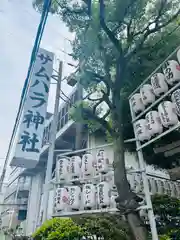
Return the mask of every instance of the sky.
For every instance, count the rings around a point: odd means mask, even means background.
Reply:
[[[0,165],[1,167],[5,158],[18,109],[21,93],[27,73],[30,57],[40,18],[40,14],[33,9],[31,0],[0,0],[0,85],[0,152]],[[66,63],[73,63],[72,59],[66,54],[62,53],[62,50],[66,52],[71,52],[70,42],[66,39],[73,39],[73,34],[68,32],[67,28],[58,16],[49,15],[44,34],[42,40],[41,47],[56,53],[64,62],[63,71],[63,75],[66,76],[70,74],[74,69]],[[52,84],[49,98],[48,111],[52,111],[54,102],[55,89],[55,85]],[[72,89],[65,83],[62,84],[63,91],[68,94]]]

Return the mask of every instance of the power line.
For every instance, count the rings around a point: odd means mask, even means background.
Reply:
[[[34,64],[36,57],[37,53],[39,49],[40,44],[44,30],[46,24],[49,11],[51,4],[51,0],[44,0],[43,10],[37,32],[35,40],[34,45],[32,52],[29,66],[27,75],[23,88],[21,96],[21,98],[17,115],[14,126],[10,141],[9,145],[8,150],[3,168],[3,171],[0,180],[0,182],[3,182],[5,176],[7,163],[8,163],[8,159],[11,149],[14,138],[20,119],[26,96],[29,88],[30,82],[30,77],[34,68]],[[0,183],[0,192],[2,187],[2,186]]]

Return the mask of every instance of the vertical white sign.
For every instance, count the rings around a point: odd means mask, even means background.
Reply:
[[[44,126],[47,108],[47,104],[49,92],[50,82],[53,70],[53,66],[54,54],[43,49],[40,49],[37,55],[36,59],[29,89],[25,102],[23,111],[23,115],[21,121],[14,156],[11,162],[11,165],[21,167],[27,168],[31,168],[35,167],[39,160],[40,152],[42,144]]]

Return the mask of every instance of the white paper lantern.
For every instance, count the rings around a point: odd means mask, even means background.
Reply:
[[[172,101],[175,105],[177,115],[180,116],[180,89],[175,90],[172,94],[171,99]]]
[[[155,100],[155,96],[151,85],[150,84],[146,84],[141,87],[140,92],[143,104],[146,106],[154,102]]]
[[[169,85],[173,85],[175,83],[180,81],[180,66],[178,62],[174,60],[170,60],[168,61],[164,64],[163,71],[166,80]]]
[[[94,158],[92,154],[86,153],[88,154],[84,154],[82,158],[82,163],[81,170],[84,176],[89,176],[93,174],[94,172]]]
[[[168,101],[165,101],[160,104],[159,103],[158,109],[159,115],[162,123],[164,127],[168,128],[169,127],[174,125],[178,123],[178,118],[176,112],[175,106],[172,102]]]
[[[85,184],[83,187],[83,204],[84,208],[93,208],[96,204],[95,200],[96,194],[96,189],[94,185],[92,184]]]
[[[137,113],[144,111],[145,107],[142,101],[140,93],[137,93],[132,96],[130,102],[131,100],[131,105],[134,112],[134,113],[138,114]]]
[[[66,180],[69,176],[69,169],[70,159],[65,157],[63,157],[59,159],[58,158],[56,172],[57,180]]]
[[[150,139],[150,133],[147,127],[147,121],[145,119],[141,119],[137,121],[134,124],[135,132],[138,140],[141,141],[145,141]]]
[[[97,190],[98,203],[100,207],[106,207],[110,205],[110,186],[107,182],[103,181],[105,182],[101,182],[99,185],[98,183]]]
[[[111,197],[110,202],[111,202],[111,206],[112,208],[116,208],[116,203],[117,193],[115,196],[114,193]]]
[[[165,80],[165,78],[164,74],[160,73],[158,73],[154,74],[151,78],[151,83],[153,90],[154,94],[157,96],[159,96],[167,92],[168,90],[168,86]]]
[[[58,188],[56,189],[56,193],[55,202],[56,208],[58,211],[62,211],[65,210],[65,209],[68,205],[69,200],[68,196],[68,192],[66,188]]]
[[[109,169],[109,161],[106,151],[103,149],[99,149],[101,150],[98,150],[96,157],[97,164],[97,168],[98,172],[103,173],[107,173]]]
[[[79,178],[81,174],[81,158],[78,156],[73,156],[72,158],[71,156],[70,163],[70,173],[73,178]]]
[[[79,210],[81,205],[81,188],[78,186],[71,186],[69,187],[68,188],[69,203],[69,207],[74,210]]]
[[[163,128],[159,115],[160,114],[156,111],[151,111],[146,114],[147,127],[151,136],[153,136],[157,134],[161,134],[163,132]]]

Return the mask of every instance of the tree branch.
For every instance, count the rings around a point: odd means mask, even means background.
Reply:
[[[102,28],[108,36],[111,41],[114,45],[120,54],[122,54],[122,47],[119,40],[115,37],[114,33],[108,28],[105,22],[105,7],[104,0],[99,0],[100,6],[100,24]]]
[[[104,118],[105,117],[101,118],[96,115],[89,109],[87,109],[83,108],[82,111],[84,115],[87,119],[92,120],[97,122],[101,125],[104,130],[109,132],[112,137],[114,135],[114,131],[113,130],[109,124]]]
[[[80,15],[86,13],[88,12],[84,10],[86,9],[85,8],[81,8],[73,9],[69,8],[69,7],[62,4],[59,4],[61,3],[57,0],[55,0],[55,1],[61,9],[64,9],[65,13],[75,14],[79,14]],[[85,1],[84,1],[85,3],[87,2]]]
[[[160,24],[159,22],[155,22],[149,23],[147,27],[142,31],[140,32],[143,32],[143,35],[139,40],[137,44],[135,44],[136,46],[131,50],[133,51],[131,51],[125,55],[125,57],[128,61],[132,56],[134,54],[135,54],[144,43],[149,36],[154,33],[155,33],[168,25],[176,19],[180,13],[180,8],[170,19],[165,22],[166,23]],[[154,24],[152,23],[155,23],[155,27],[151,29],[149,29],[150,25]]]

